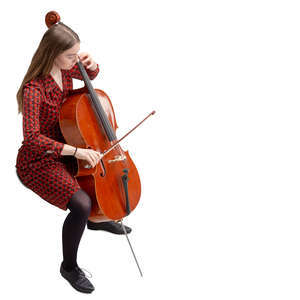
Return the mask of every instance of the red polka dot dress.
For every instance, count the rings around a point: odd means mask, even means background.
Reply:
[[[66,142],[61,132],[59,125],[59,116],[60,108],[64,99],[73,88],[72,78],[83,80],[77,64],[70,70],[61,70],[62,78],[63,92],[50,74],[42,78],[33,79],[24,85],[23,94],[23,138],[22,146],[19,148],[15,167],[19,178],[23,184],[49,203],[65,210],[68,203],[73,194],[81,188],[74,176],[77,159],[72,156],[64,156],[60,154]],[[100,71],[98,63],[96,70],[92,71],[86,69],[89,77],[92,81]]]

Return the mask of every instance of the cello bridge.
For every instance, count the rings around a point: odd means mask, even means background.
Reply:
[[[126,156],[124,155],[119,155],[115,156],[115,158],[111,160],[108,160],[108,163],[117,162],[118,161],[122,161],[126,160]]]

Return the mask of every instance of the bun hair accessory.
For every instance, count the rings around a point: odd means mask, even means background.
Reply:
[[[60,23],[60,17],[58,13],[54,11],[51,11],[47,13],[45,17],[45,22],[48,28],[49,28],[53,25],[59,23]]]

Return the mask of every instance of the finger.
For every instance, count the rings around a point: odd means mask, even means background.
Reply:
[[[90,156],[88,154],[87,158],[86,158],[89,163],[92,167],[94,167],[94,163]]]
[[[93,65],[93,63],[91,63],[86,66],[87,69],[91,69],[91,68]]]
[[[80,59],[81,63],[85,66],[87,63],[86,59]]]
[[[90,59],[90,56],[88,55],[84,55],[80,57],[81,61],[84,62]]]
[[[97,165],[100,161],[100,157],[98,153],[95,153],[95,157],[96,163]]]
[[[96,166],[99,162],[99,158],[98,155],[94,154],[93,155],[93,156],[95,164]]]
[[[82,61],[82,63],[86,66],[90,66],[92,63],[91,59],[88,58]]]
[[[88,56],[88,53],[86,52],[82,52],[77,55],[82,59]]]
[[[92,167],[93,167],[93,162],[89,159],[85,159],[87,160],[89,165]]]
[[[93,168],[96,164],[96,162],[93,156],[93,155],[90,154],[89,157],[92,163]]]
[[[99,156],[100,154],[101,156],[101,151],[94,151],[94,154]]]
[[[89,60],[89,57],[85,56],[86,57],[82,57],[81,60],[83,62]]]
[[[86,62],[82,62],[83,66],[88,69],[92,66],[92,65]]]
[[[94,161],[94,165],[95,167],[98,163],[98,160],[96,156],[93,156]]]
[[[98,153],[97,155],[99,162],[101,162],[99,161],[103,158],[102,157],[101,153]]]
[[[97,160],[97,162],[99,162],[101,158],[101,152],[99,151],[94,151],[93,153],[95,156]]]

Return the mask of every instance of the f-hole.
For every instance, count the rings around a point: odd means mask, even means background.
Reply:
[[[103,162],[102,159],[100,160],[103,172],[100,173],[101,178],[102,177],[105,177],[106,173],[106,170]]]

